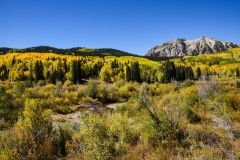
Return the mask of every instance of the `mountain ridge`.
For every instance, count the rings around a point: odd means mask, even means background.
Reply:
[[[156,57],[174,57],[189,56],[202,54],[207,53],[214,53],[223,51],[238,47],[240,46],[235,43],[231,42],[223,42],[213,38],[203,36],[197,39],[193,40],[188,40],[184,38],[178,38],[167,42],[161,43],[158,45],[149,50],[145,56]]]
[[[65,54],[84,55],[90,55],[103,56],[107,54],[115,56],[138,56],[138,55],[120,50],[111,48],[95,48],[77,47],[68,48],[62,49],[64,48],[59,48],[48,46],[34,46],[36,47],[20,48],[14,48],[4,47],[0,47],[0,54],[13,53],[11,52],[18,53],[36,52],[41,53],[48,53]]]

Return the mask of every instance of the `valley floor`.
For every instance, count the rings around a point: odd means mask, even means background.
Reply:
[[[212,79],[195,81],[188,80],[181,83],[174,81],[168,84],[153,83],[153,84],[119,81],[112,83],[108,83],[98,82],[90,80],[87,85],[77,85],[58,82],[56,85],[52,84],[37,84],[33,87],[27,87],[25,82],[10,83],[8,82],[1,82],[1,86],[0,118],[5,118],[0,124],[0,159],[17,159],[22,156],[25,159],[55,159],[59,158],[74,159],[184,159],[239,159],[240,153],[240,91],[238,87],[238,80],[217,80],[213,77]],[[127,102],[121,101],[128,98]]]

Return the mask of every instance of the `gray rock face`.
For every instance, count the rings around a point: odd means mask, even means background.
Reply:
[[[212,38],[205,37],[201,37],[201,38],[195,40],[191,40],[181,39],[180,38],[164,43],[162,43],[156,46],[147,52],[146,56],[157,57],[177,57],[191,55],[195,55],[207,53],[214,53],[223,51],[238,47],[240,47],[240,46],[234,43],[230,42],[222,42],[216,39]]]

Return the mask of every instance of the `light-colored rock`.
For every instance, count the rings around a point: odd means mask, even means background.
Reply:
[[[240,46],[236,44],[231,42],[222,42],[216,39],[212,38],[205,37],[201,37],[201,38],[195,40],[191,40],[181,39],[179,38],[168,42],[162,43],[156,46],[147,52],[146,56],[157,57],[178,57],[190,55],[195,55],[207,53],[214,53],[223,51],[238,47]]]

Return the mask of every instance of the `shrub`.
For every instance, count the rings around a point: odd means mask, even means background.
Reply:
[[[97,92],[97,82],[93,80],[89,80],[88,83],[86,91],[86,95],[93,98],[96,98]]]
[[[67,87],[73,85],[72,81],[68,80],[67,79],[64,83],[64,87]]]
[[[98,97],[101,101],[106,102],[116,102],[119,98],[118,88],[115,85],[111,84],[105,84],[103,83],[99,85],[98,90]]]
[[[119,93],[121,98],[128,99],[136,94],[137,89],[136,89],[135,85],[131,82],[128,83],[120,88],[119,89]]]
[[[232,107],[235,111],[238,110],[240,110],[240,94],[228,93],[227,96],[228,102],[228,106]]]

